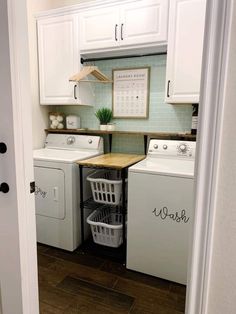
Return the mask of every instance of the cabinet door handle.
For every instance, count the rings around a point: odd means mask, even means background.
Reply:
[[[121,40],[124,40],[123,35],[123,28],[124,24],[122,22],[121,27]]]
[[[76,91],[76,87],[77,85],[75,83],[74,88],[74,99],[77,99]]]
[[[170,85],[170,80],[168,80],[167,87],[167,97],[170,97],[169,91]]]
[[[117,30],[118,24],[116,24],[115,27],[115,40],[117,41],[118,40],[117,35]]]

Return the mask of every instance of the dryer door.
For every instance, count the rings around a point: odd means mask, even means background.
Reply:
[[[65,219],[65,175],[63,170],[55,168],[49,168],[36,166],[34,167],[35,175],[36,189],[35,193],[36,205],[36,214],[38,215],[45,216],[58,219]]]

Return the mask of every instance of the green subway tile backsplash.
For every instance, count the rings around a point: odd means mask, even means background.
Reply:
[[[149,119],[114,119],[113,123],[116,123],[116,129],[119,130],[144,131],[149,131],[186,132],[191,130],[191,119],[192,109],[190,105],[172,105],[164,103],[165,91],[166,59],[165,55],[142,57],[101,61],[96,62],[96,64],[103,73],[112,78],[112,69],[122,68],[151,66],[150,79],[150,92],[149,115]],[[99,123],[94,114],[95,111],[100,107],[112,107],[112,84],[95,84],[95,88],[96,102],[94,107],[72,106],[61,106],[56,108],[66,114],[78,114],[81,118],[81,126],[88,128],[99,128]],[[124,152],[143,153],[143,140],[141,137],[131,136],[121,136],[113,136],[113,152]]]

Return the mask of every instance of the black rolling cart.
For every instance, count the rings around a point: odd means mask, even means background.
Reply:
[[[80,176],[80,198],[81,220],[81,236],[82,242],[81,247],[85,248],[89,245],[93,252],[105,255],[110,255],[109,253],[116,255],[116,254],[112,252],[119,252],[118,256],[119,255],[124,261],[126,252],[126,225],[127,203],[126,194],[127,176],[128,168],[134,164],[140,161],[146,157],[145,155],[127,154],[110,153],[88,159],[76,162],[79,164]],[[113,247],[105,246],[85,241],[84,224],[85,210],[89,208],[91,210],[106,210],[107,207],[113,208],[117,207],[116,205],[116,201],[108,195],[108,205],[105,205],[101,202],[96,202],[96,191],[93,199],[85,200],[83,198],[84,187],[83,186],[83,168],[91,168],[95,170],[116,171],[118,174],[121,181],[121,204],[119,204],[121,216],[120,219],[122,223],[122,248],[118,247],[117,249]],[[104,188],[107,187],[105,183]]]

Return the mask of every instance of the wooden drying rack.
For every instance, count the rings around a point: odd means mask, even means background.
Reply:
[[[69,79],[69,81],[78,82],[82,82],[99,83],[112,83],[113,81],[111,80],[104,74],[99,70],[97,66],[84,66],[79,73],[73,76]],[[89,75],[95,76],[96,80],[92,80],[84,79]]]

